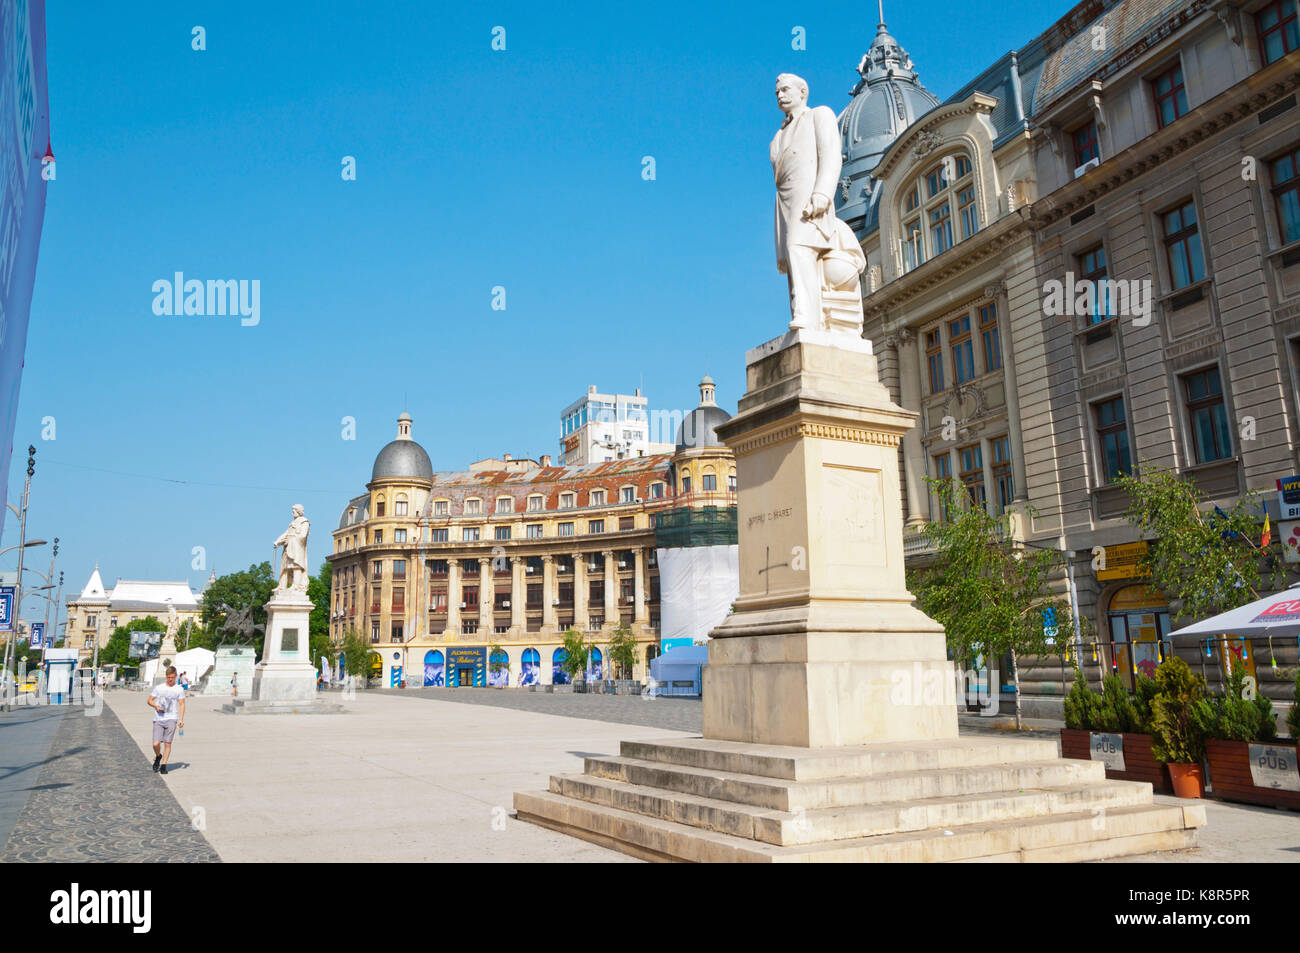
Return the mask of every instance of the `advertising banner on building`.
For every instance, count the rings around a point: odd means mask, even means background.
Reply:
[[[486,687],[487,652],[485,647],[447,647],[447,682],[449,686],[473,687]]]
[[[0,409],[0,501],[7,500],[8,477],[38,251],[44,213],[48,174],[52,176],[52,164],[42,163],[50,144],[45,52],[45,0],[8,0],[0,5]],[[0,532],[3,528],[7,506],[0,506]]]

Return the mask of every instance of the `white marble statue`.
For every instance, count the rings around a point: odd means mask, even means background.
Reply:
[[[841,174],[841,140],[834,112],[826,106],[808,107],[808,83],[794,74],[783,73],[776,79],[776,101],[787,117],[771,143],[770,154],[776,183],[775,236],[778,271],[788,276],[791,312],[790,329],[826,330],[829,322],[823,315],[823,290],[860,295],[858,276],[866,262],[855,234],[835,214],[831,197]]]
[[[302,593],[306,593],[308,583],[307,560],[307,542],[310,524],[304,515],[304,510],[302,504],[295,504],[292,508],[292,522],[275,542],[276,547],[284,546],[284,551],[281,559],[278,590],[289,590]]]

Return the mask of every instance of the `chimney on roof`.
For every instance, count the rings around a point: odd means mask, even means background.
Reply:
[[[507,462],[512,461],[512,454],[508,453],[503,453],[503,460]]]
[[[540,461],[540,465],[543,467],[552,467],[552,459],[551,455],[547,454],[541,456]]]

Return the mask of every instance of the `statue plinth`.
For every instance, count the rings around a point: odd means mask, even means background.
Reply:
[[[905,583],[898,445],[917,415],[894,405],[878,377],[870,342],[849,334],[796,330],[747,353],[747,391],[734,418],[716,428],[720,438],[735,451],[737,463],[740,591],[731,616],[711,633],[709,665],[704,670],[703,711],[705,738],[775,745],[818,747],[957,738],[954,678],[942,627],[914,607]],[[900,688],[918,682],[932,690],[909,692],[908,704],[899,704]]]
[[[310,615],[314,605],[305,593],[287,589],[277,589],[266,605],[267,621],[262,660],[254,669],[252,685],[252,700],[260,702],[285,703],[310,703],[316,700],[316,670],[311,661],[309,651],[309,635]]]

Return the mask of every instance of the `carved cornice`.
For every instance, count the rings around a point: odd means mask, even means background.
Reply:
[[[1272,81],[1261,82],[1262,89],[1245,98],[1234,102],[1243,93],[1234,87],[1199,107],[1190,114],[1105,161],[1095,169],[1029,206],[1032,228],[1037,231],[1049,226],[1144,174],[1158,168],[1209,138],[1254,115],[1300,87],[1300,72],[1287,73],[1282,68]],[[1274,64],[1267,71],[1279,66],[1294,68],[1294,60],[1288,59]],[[1186,120],[1200,115],[1200,125],[1183,124]],[[1242,81],[1247,84],[1255,77]]]
[[[827,424],[805,421],[786,426],[739,441],[734,447],[736,457],[743,456],[770,445],[794,439],[813,438],[865,444],[893,448],[897,448],[901,441],[901,434],[860,427]]]

